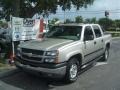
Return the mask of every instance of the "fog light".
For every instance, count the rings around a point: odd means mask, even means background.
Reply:
[[[50,63],[52,63],[56,60],[53,58],[47,58],[43,61]]]

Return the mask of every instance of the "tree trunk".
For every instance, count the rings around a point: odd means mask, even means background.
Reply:
[[[13,16],[18,17],[19,17],[20,13],[20,0],[13,0],[15,1],[14,4],[14,9]]]

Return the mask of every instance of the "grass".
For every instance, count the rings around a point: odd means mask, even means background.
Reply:
[[[120,37],[120,33],[116,34],[117,33],[112,33],[112,37]]]
[[[13,68],[12,67],[11,65],[7,64],[6,64],[4,59],[0,59],[0,72],[6,70]]]
[[[4,58],[0,58],[0,63],[5,64],[6,62]]]
[[[120,37],[120,31],[109,31],[107,32],[111,33],[112,37]]]
[[[12,65],[0,63],[0,72],[2,72],[6,70],[14,69],[15,67],[16,66]]]
[[[4,58],[0,58],[0,67],[4,67],[7,66],[6,62]]]
[[[2,63],[0,63],[0,67],[5,67],[6,65]]]
[[[6,66],[5,61],[5,60],[0,58],[0,67],[5,67]]]

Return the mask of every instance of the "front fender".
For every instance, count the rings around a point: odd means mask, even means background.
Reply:
[[[81,57],[83,60],[83,55],[82,52],[78,51],[75,51],[68,53],[65,58],[67,60],[68,60],[72,57],[78,54],[80,54],[82,57]]]

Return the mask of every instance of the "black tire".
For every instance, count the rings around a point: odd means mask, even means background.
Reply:
[[[0,58],[5,58],[6,54],[6,49],[5,45],[1,44],[0,45],[0,55],[1,53]]]
[[[0,51],[1,53],[5,53],[5,45],[1,44],[0,45]]]
[[[109,56],[109,50],[108,46],[105,50],[105,51],[101,60],[102,61],[107,61]]]
[[[2,46],[0,44],[0,54],[2,51]]]
[[[68,63],[67,65],[65,79],[64,77],[65,82],[70,83],[75,82],[77,80],[79,67],[79,63],[77,59],[75,58],[71,58]],[[74,71],[73,72],[73,70],[74,70]]]

